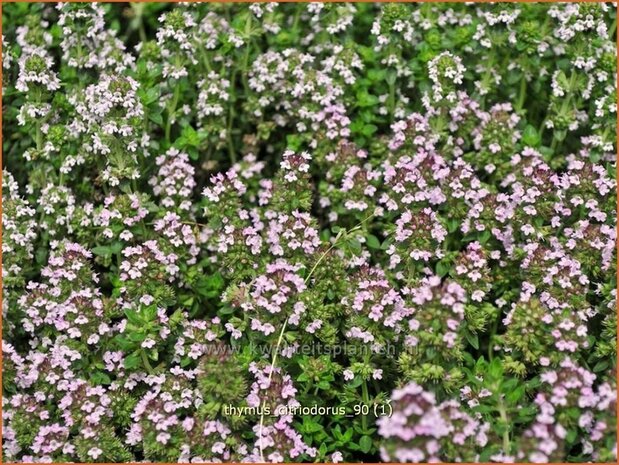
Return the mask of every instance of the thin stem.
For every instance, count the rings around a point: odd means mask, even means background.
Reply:
[[[488,348],[488,358],[490,362],[493,358],[494,352],[494,338],[496,334],[498,326],[498,320],[500,316],[498,314],[493,323],[493,326],[489,337]]]
[[[145,30],[144,24],[143,17],[141,14],[139,17],[139,34],[141,42],[143,43],[147,41],[147,36]]]
[[[501,395],[499,402],[498,408],[500,417],[503,423],[505,428],[502,435],[503,443],[503,450],[505,454],[509,454],[511,448],[511,444],[509,434],[509,420],[504,402],[503,403],[503,398]]]
[[[364,379],[362,385],[362,398],[363,404],[369,407],[369,394],[367,384],[367,380]],[[367,431],[368,426],[367,421],[367,415],[363,414],[361,419],[364,432]],[[368,366],[370,359],[369,353],[365,350],[364,359],[364,364]]]
[[[343,230],[340,230],[340,231],[336,237],[335,241],[333,243],[321,256],[317,262],[313,266],[305,280],[306,285],[317,267],[330,251],[334,248],[337,243],[337,242],[343,234]]]
[[[268,380],[268,386],[270,384],[274,370],[275,363],[276,363],[278,354],[284,334],[288,322],[288,318],[286,318],[282,326],[275,349],[270,367],[270,370]],[[340,230],[334,242],[321,256],[309,273],[305,280],[306,285],[308,283],[317,266],[324,258],[335,246],[338,240],[343,234],[343,230]],[[261,462],[264,462],[263,449],[261,440],[264,421],[264,409],[266,401],[266,397],[262,403],[261,410],[261,414],[259,427],[260,449]]]
[[[270,371],[268,379],[268,385],[270,385],[275,365],[286,327],[288,322],[288,318],[286,318],[282,326],[275,349],[270,367]],[[332,249],[335,247],[339,240],[344,234],[345,230],[341,229],[338,233],[335,239],[329,248],[321,255],[308,274],[304,281],[308,283],[317,267]],[[260,442],[260,453],[261,461],[264,462],[262,440],[261,442],[264,420],[264,410],[266,399],[264,399],[261,405],[261,414],[258,433]],[[370,219],[373,215],[370,215],[351,230],[351,232],[359,229],[364,223]]]
[[[553,153],[553,155],[557,154],[555,153],[557,148],[558,143],[558,139],[553,134],[553,138],[551,143],[551,147],[550,147]]]
[[[491,55],[488,63],[486,67],[484,75],[482,79],[482,84],[483,88],[487,89],[490,87],[490,83],[492,75],[492,71],[494,63],[494,55]],[[481,106],[485,111],[486,103],[486,94],[481,96]]]
[[[130,3],[131,8],[136,18],[138,25],[138,31],[141,42],[147,42],[147,36],[145,32],[143,17],[144,9],[144,5],[136,3]]]
[[[243,60],[243,65],[242,70],[243,68],[242,80],[246,99],[249,95],[249,85],[248,81],[249,67],[249,58],[251,46],[252,42],[250,40],[246,45],[245,52]]]
[[[389,85],[389,111],[392,124],[395,120],[395,82],[390,82]]]
[[[36,140],[35,138],[36,143],[37,151],[41,151],[43,147],[41,124],[39,120],[37,120],[36,125],[36,136],[35,134]]]
[[[203,50],[202,56],[203,60],[202,61],[204,65],[207,72],[209,73],[213,70],[212,69],[207,53],[204,51]]]
[[[207,224],[195,222],[189,221],[182,221],[183,224],[187,224],[201,226],[207,226]],[[154,223],[150,223],[148,224],[152,224]]]
[[[549,117],[545,116],[538,129],[538,134],[539,132],[540,137],[542,137],[544,132],[546,128],[546,123]]]
[[[519,94],[516,106],[517,111],[518,110],[522,110],[526,96],[526,78],[523,70],[523,75],[521,79],[520,85]]]
[[[287,317],[282,326],[278,339],[270,368],[270,371],[268,379],[268,386],[270,386],[271,381],[280,346],[283,339],[284,334],[288,321]],[[264,462],[263,450],[262,439],[262,435],[264,420],[264,409],[266,401],[265,397],[262,402],[261,409],[261,414],[259,428],[259,433],[260,451],[261,461]]]
[[[230,123],[227,132],[227,138],[228,148],[230,156],[232,163],[236,163],[237,159],[235,150],[234,145],[231,134],[232,134],[231,128],[232,124],[232,119],[233,117],[231,115],[230,119]]]
[[[297,8],[295,14],[292,26],[292,30],[296,33],[298,30],[298,25],[300,17],[300,14],[302,10],[301,8]]]
[[[362,384],[362,394],[363,404],[365,405],[369,405],[369,395],[367,386],[367,382],[365,379]],[[367,415],[363,414],[361,418],[362,424],[362,429],[365,431],[363,432],[367,431]]]
[[[154,370],[148,359],[146,352],[142,349],[140,350],[141,354],[141,357],[144,364],[144,365],[149,373],[149,374],[153,374],[154,372]]]
[[[236,155],[234,145],[232,138],[232,131],[233,123],[235,116],[234,105],[236,101],[236,97],[234,92],[236,76],[236,68],[232,73],[230,81],[231,85],[230,90],[230,100],[228,120],[226,135],[229,153],[232,162],[236,164]]]
[[[168,117],[166,122],[165,133],[166,142],[170,143],[170,137],[172,120],[174,116],[180,95],[180,82],[175,87],[173,99],[168,109]]]

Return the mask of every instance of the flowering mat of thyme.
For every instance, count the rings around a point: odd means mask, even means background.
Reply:
[[[3,460],[45,462],[255,462],[470,461],[521,462],[616,461],[616,10],[613,4],[82,4],[7,4],[3,5],[3,307]]]

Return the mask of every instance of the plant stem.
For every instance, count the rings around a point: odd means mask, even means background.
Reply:
[[[538,129],[539,136],[542,137],[544,132],[546,128],[547,116],[545,116]]]
[[[251,46],[251,40],[246,45],[245,52],[243,60],[243,65],[242,70],[243,68],[242,80],[246,99],[248,98],[249,94],[248,73],[249,75],[249,58]]]
[[[556,153],[555,153],[557,148],[558,140],[553,133],[553,138],[551,143],[551,147],[550,147],[553,153],[553,155],[556,155]]]
[[[144,365],[149,373],[149,374],[153,374],[154,372],[154,370],[151,365],[148,359],[146,352],[142,349],[140,350],[141,354],[141,357],[144,364]]]
[[[302,8],[297,8],[295,13],[293,22],[292,27],[292,29],[295,33],[298,32],[298,25],[300,17],[301,9]]]
[[[234,117],[233,115],[234,113],[231,107],[230,114],[230,118],[228,126],[226,133],[227,140],[229,153],[232,163],[236,163],[237,159],[235,151],[234,145],[231,134],[232,134],[232,122]]]
[[[363,404],[365,405],[369,405],[369,395],[366,380],[364,380],[362,384],[362,392]],[[367,415],[363,414],[361,419],[364,432],[367,431]]]
[[[282,326],[275,349],[270,367],[270,371],[268,379],[268,385],[270,386],[274,369],[275,364],[277,360],[277,357],[287,324],[288,320],[287,317]],[[262,402],[261,407],[261,413],[259,427],[260,454],[262,463],[264,463],[263,448],[261,439],[262,435],[264,420],[264,409],[266,401],[266,397]]]
[[[205,67],[207,74],[211,72],[212,70],[211,64],[207,54],[205,51],[203,51],[202,56],[203,60],[202,61]]]
[[[369,407],[369,394],[367,384],[367,380],[364,379],[362,385],[362,398],[363,404]],[[364,432],[367,431],[368,426],[367,421],[367,415],[363,414],[361,419]],[[364,359],[364,365],[369,365],[370,358],[369,353],[365,350]]]
[[[232,73],[230,81],[231,84],[230,89],[230,104],[229,109],[228,122],[226,132],[226,136],[230,158],[233,163],[236,163],[236,155],[233,141],[232,140],[232,131],[233,123],[235,116],[234,105],[236,101],[236,97],[234,92],[236,76],[236,68]]]
[[[274,370],[275,363],[276,363],[278,354],[288,321],[287,317],[282,326],[275,349],[270,367],[270,370],[268,380],[269,386],[271,381]],[[341,230],[333,244],[323,253],[306,278],[304,283],[308,282],[317,266],[335,245],[342,234],[344,230]],[[261,406],[261,414],[259,428],[259,438],[262,438],[262,433],[264,421],[264,410],[266,399],[264,399]],[[260,451],[261,461],[264,462],[262,442],[260,440]]]
[[[509,434],[509,420],[503,399],[501,395],[499,402],[498,408],[499,410],[499,414],[501,419],[504,424],[505,428],[502,435],[503,443],[503,451],[505,454],[509,454],[511,446]]]
[[[36,140],[35,138],[37,150],[38,151],[42,150],[43,145],[42,138],[41,124],[39,120],[37,120],[36,125],[36,136],[35,134]]]
[[[389,111],[392,124],[395,120],[395,82],[390,82],[389,85]]]
[[[139,24],[139,34],[141,42],[143,43],[147,41],[147,36],[145,30],[143,18],[144,17],[140,15]]]
[[[317,267],[332,249],[335,247],[339,240],[344,234],[345,230],[341,229],[338,233],[334,241],[331,245],[318,259],[304,280],[307,285]],[[286,318],[282,326],[277,342],[270,367],[270,371],[268,379],[269,385],[271,381],[278,354],[288,322],[288,318]],[[264,421],[264,408],[266,400],[265,398],[261,405],[261,413],[259,427],[259,440],[262,436],[263,427]],[[364,223],[370,219],[373,215],[370,215],[351,230],[351,232],[360,228]],[[264,462],[262,442],[260,440],[260,453],[261,461]],[[365,388],[367,392],[367,386]]]
[[[493,358],[494,352],[494,338],[497,332],[499,319],[501,315],[501,311],[495,318],[489,338],[488,347],[488,359],[490,362]]]
[[[170,145],[170,138],[172,119],[176,110],[176,106],[178,105],[178,101],[180,97],[180,82],[175,87],[173,99],[168,109],[168,117],[166,123],[165,132],[165,136],[166,140]]]
[[[522,110],[526,96],[526,78],[523,71],[523,75],[521,79],[519,93],[518,99],[516,104],[516,108],[518,111]]]

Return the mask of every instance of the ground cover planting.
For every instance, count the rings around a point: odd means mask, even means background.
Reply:
[[[584,462],[616,462],[616,5],[609,3],[381,3],[220,4],[216,3],[15,3],[2,5],[2,412],[4,462]]]

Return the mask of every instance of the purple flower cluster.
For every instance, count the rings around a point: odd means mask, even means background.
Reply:
[[[489,424],[467,414],[455,399],[438,403],[434,394],[425,390],[415,383],[411,383],[393,392],[391,398],[393,409],[392,415],[378,420],[379,434],[386,439],[381,449],[381,457],[384,461],[415,462],[430,462],[441,461],[449,449],[455,450],[455,458],[458,462],[476,459],[475,450],[484,447],[488,441]]]
[[[617,397],[616,388],[607,382],[595,386],[596,375],[577,365],[571,359],[565,358],[557,369],[546,371],[541,375],[543,390],[535,397],[535,404],[540,408],[534,424],[524,432],[522,441],[525,443],[519,451],[517,459],[538,463],[543,463],[560,459],[563,455],[563,450],[569,427],[576,424],[586,432],[586,437],[580,439],[583,449],[588,453],[593,453],[596,457],[595,447],[612,428],[616,428],[616,424],[608,424],[606,419],[599,419],[599,413],[612,408],[616,408]]]
[[[295,398],[296,390],[289,375],[282,373],[281,369],[268,366],[263,368],[253,363],[249,368],[255,379],[251,386],[247,401],[248,406],[260,410],[266,410],[270,412],[269,419],[263,425],[262,421],[253,428],[257,438],[249,457],[250,461],[260,462],[266,460],[275,463],[280,463],[293,460],[302,454],[306,454],[311,457],[316,456],[316,450],[305,444],[301,435],[296,431],[292,425],[294,415],[291,412],[300,405]]]

